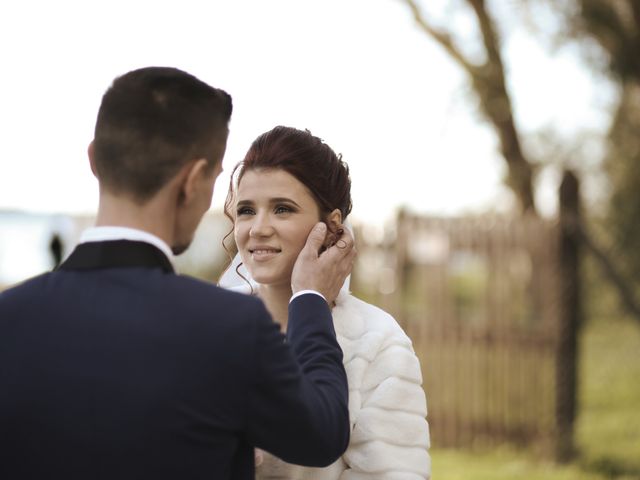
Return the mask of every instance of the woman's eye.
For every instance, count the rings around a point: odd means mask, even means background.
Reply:
[[[249,215],[253,213],[253,211],[251,208],[247,207],[239,207],[237,210],[237,215]]]
[[[293,211],[292,208],[291,208],[287,206],[277,206],[275,209],[275,213],[277,214],[286,213],[290,213]]]

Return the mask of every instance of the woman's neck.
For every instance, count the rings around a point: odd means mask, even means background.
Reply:
[[[258,289],[258,294],[265,304],[274,321],[280,325],[282,333],[286,331],[288,322],[288,306],[292,295],[292,291],[290,285],[260,285]]]

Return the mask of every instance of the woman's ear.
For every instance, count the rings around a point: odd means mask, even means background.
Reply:
[[[339,236],[338,231],[342,226],[342,215],[340,209],[336,209],[329,213],[326,217],[324,221],[327,225],[327,230],[324,243],[320,250],[320,254],[321,253],[335,244]]]
[[[327,217],[326,222],[328,227],[328,231],[334,233],[341,227],[342,223],[342,212],[338,209],[334,209]]]

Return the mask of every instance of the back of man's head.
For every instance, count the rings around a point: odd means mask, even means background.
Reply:
[[[232,111],[231,97],[224,91],[210,86],[191,75],[175,68],[159,67],[148,67],[129,72],[115,79],[103,97],[96,124],[93,146],[93,160],[95,172],[102,187],[116,194],[128,196],[142,204],[157,192],[190,160],[205,158],[211,163],[210,168],[214,168],[216,159],[213,154],[228,135],[228,124]]]

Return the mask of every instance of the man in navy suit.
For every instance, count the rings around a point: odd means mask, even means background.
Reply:
[[[316,225],[294,268],[287,335],[283,336],[259,299],[223,290],[213,285],[174,273],[171,257],[187,248],[204,213],[209,209],[215,181],[221,171],[232,107],[230,96],[177,69],[152,67],[132,71],[116,79],[103,97],[89,154],[92,169],[100,184],[100,200],[96,227],[85,232],[78,246],[56,271],[44,274],[0,294],[0,479],[253,479],[254,446],[268,451],[289,462],[313,466],[329,465],[343,453],[349,440],[346,378],[329,306],[352,267],[355,251],[348,231],[341,243],[318,255],[326,233],[322,224]]]

